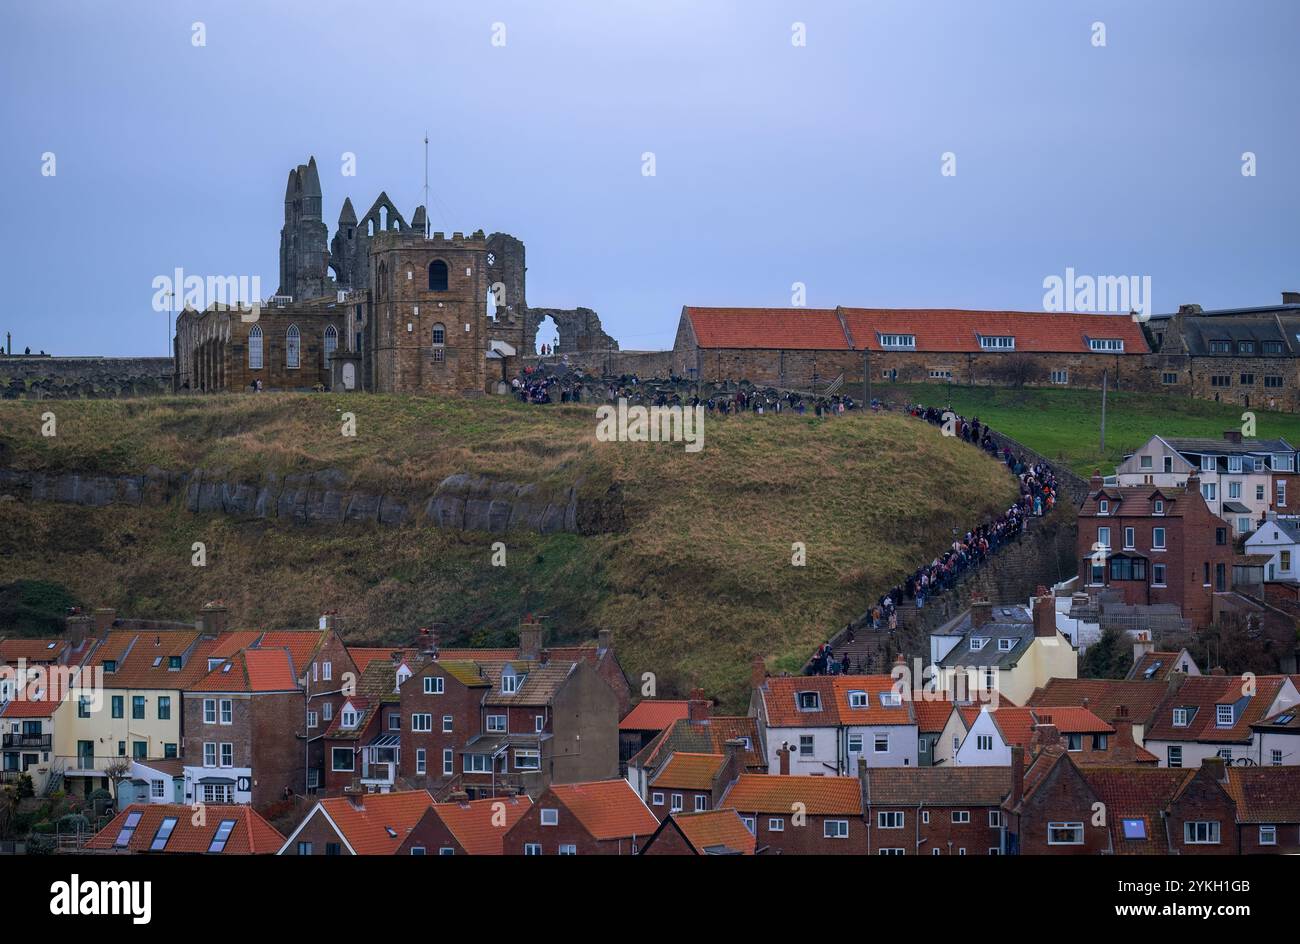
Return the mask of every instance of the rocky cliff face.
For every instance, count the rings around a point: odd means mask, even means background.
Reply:
[[[621,487],[616,484],[598,496],[579,496],[580,483],[558,492],[544,492],[533,484],[520,484],[460,474],[447,477],[430,497],[418,497],[349,489],[344,473],[335,469],[283,476],[267,473],[258,481],[232,481],[218,471],[173,472],[152,467],[138,476],[0,469],[0,495],[23,501],[49,501],[99,507],[121,504],[139,506],[162,505],[178,499],[195,514],[223,514],[246,519],[276,519],[290,523],[335,525],[363,520],[389,526],[407,525],[495,533],[525,530],[545,534],[565,532],[588,535],[615,532],[626,528]]]

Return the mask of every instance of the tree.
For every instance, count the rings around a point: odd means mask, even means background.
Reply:
[[[1080,676],[1087,678],[1112,679],[1124,679],[1133,664],[1132,648],[1127,635],[1121,630],[1115,627],[1109,627],[1102,631],[1100,639],[1088,646],[1080,661]]]

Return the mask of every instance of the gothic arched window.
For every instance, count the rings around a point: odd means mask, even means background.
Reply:
[[[332,360],[332,357],[338,346],[338,333],[336,329],[333,325],[328,325],[324,334],[324,355],[326,368],[328,369]]]
[[[443,260],[436,260],[430,263],[429,270],[429,291],[448,291],[448,266]]]
[[[263,340],[261,327],[255,324],[250,331],[248,341],[248,369],[253,370],[260,370],[263,366]]]
[[[300,357],[301,351],[300,332],[295,323],[289,327],[286,333],[286,368],[295,369],[300,368]]]

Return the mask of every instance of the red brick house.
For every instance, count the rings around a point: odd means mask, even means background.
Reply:
[[[533,805],[528,795],[510,797],[470,800],[462,798],[448,802],[434,804],[426,811],[398,848],[396,855],[502,855],[505,835]]]
[[[654,738],[639,752],[629,759],[625,774],[628,781],[648,803],[651,799],[649,784],[659,769],[676,753],[712,754],[723,755],[733,748],[738,752],[743,773],[765,773],[768,767],[764,756],[758,718],[746,716],[714,716],[711,711],[711,702],[702,696],[691,700],[688,717],[677,721]]]
[[[369,664],[356,683],[355,691],[342,697],[341,707],[321,736],[326,764],[323,792],[332,795],[348,789],[387,792],[397,784],[400,755],[402,717],[399,693],[400,686],[413,673],[405,659],[400,655],[387,661],[377,660]]]
[[[1227,791],[1236,803],[1237,850],[1242,854],[1300,854],[1300,767],[1292,766],[1274,767],[1232,767],[1225,769]]]
[[[186,799],[192,802],[211,802],[214,797],[235,802],[250,802],[261,810],[289,795],[304,793],[303,751],[300,736],[305,696],[293,673],[289,651],[283,648],[248,648],[224,660],[182,694],[182,738]]]
[[[726,809],[697,813],[672,814],[664,819],[655,833],[644,845],[641,855],[753,855],[756,851],[756,839],[733,809]]]
[[[1213,593],[1230,590],[1234,552],[1228,523],[1212,513],[1201,494],[1198,475],[1193,471],[1184,488],[1151,485],[1107,486],[1098,472],[1092,476],[1089,493],[1078,513],[1079,582],[1091,588],[1107,587],[1120,592],[1125,603],[1135,605],[1174,604],[1196,629],[1208,626],[1213,622]]]
[[[644,699],[631,709],[619,723],[620,765],[620,776],[625,775],[628,761],[660,734],[677,721],[688,717],[690,702],[682,700]]]
[[[744,770],[742,752],[738,745],[728,746],[726,753],[673,753],[665,763],[657,769],[650,781],[648,805],[660,821],[671,814],[686,812],[702,812],[718,808],[721,798],[729,786]]]
[[[1003,853],[1003,803],[1013,789],[1010,767],[962,767],[946,765],[914,768],[872,768],[862,765],[860,775],[867,826],[867,852],[871,854],[938,855],[998,855]]]
[[[659,828],[659,822],[625,780],[614,779],[604,781],[551,785],[507,833],[504,840],[504,852],[508,855],[635,855],[641,851],[641,847]]]
[[[397,853],[433,803],[433,796],[422,790],[382,793],[351,793],[345,796],[324,798],[318,802],[280,848],[279,855],[392,855]]]
[[[243,805],[207,805],[197,809],[187,804],[132,804],[122,811],[84,845],[83,851],[96,853],[223,855],[274,855],[281,847],[285,839],[273,826],[251,808]]]
[[[402,721],[400,740],[400,770],[402,778],[412,784],[439,793],[458,778],[461,768],[458,762],[458,753],[469,740],[483,731],[482,702],[492,684],[476,662],[461,660],[437,660],[418,668],[399,690],[399,704]]]
[[[720,806],[735,809],[756,838],[758,850],[781,854],[863,854],[867,847],[867,833],[863,812],[861,786],[857,777],[742,774],[721,799]]]

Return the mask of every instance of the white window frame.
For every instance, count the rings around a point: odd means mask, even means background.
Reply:
[[[1084,823],[1080,822],[1059,821],[1047,823],[1047,837],[1048,845],[1083,845],[1085,841]],[[1065,831],[1063,830],[1077,831],[1078,840],[1057,840],[1053,838],[1053,831]]]
[[[823,837],[830,839],[847,839],[849,835],[849,821],[846,819],[826,819],[823,823],[824,826]]]

